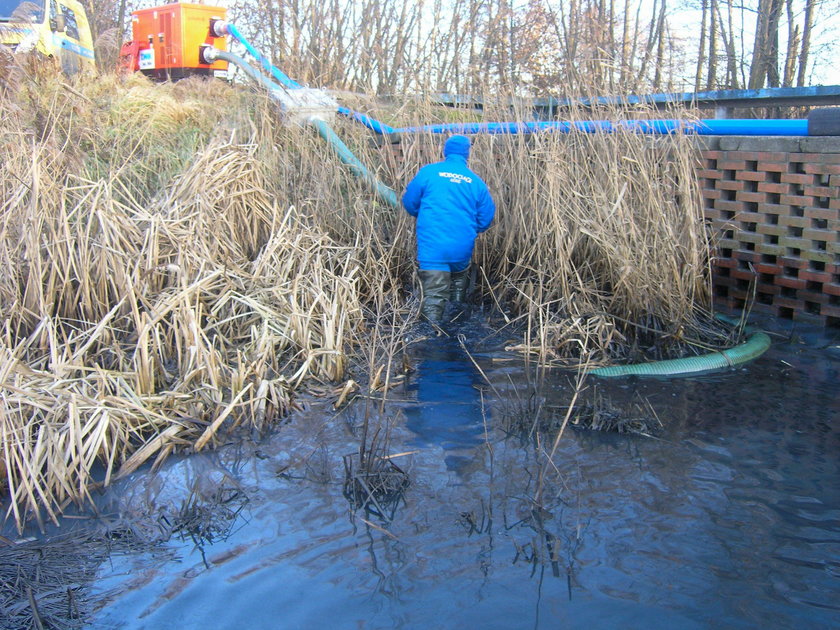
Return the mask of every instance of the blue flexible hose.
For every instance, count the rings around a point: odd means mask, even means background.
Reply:
[[[314,118],[309,121],[318,131],[321,136],[331,146],[343,163],[345,163],[355,175],[372,186],[379,197],[393,208],[399,208],[399,203],[395,191],[387,186],[372,174],[341,140],[324,120]]]
[[[350,118],[362,124],[377,133],[383,135],[387,135],[397,133],[396,129],[370,117],[345,107],[339,107],[337,111],[340,114]]]
[[[302,86],[290,78],[270,62],[270,60],[257,51],[240,32],[236,26],[227,22],[227,29],[231,36],[238,40],[255,59],[260,62],[265,71],[273,76],[284,86],[290,89],[302,88]]]

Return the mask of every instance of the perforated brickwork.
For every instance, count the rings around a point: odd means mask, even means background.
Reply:
[[[719,249],[714,268],[713,281],[716,299],[728,307],[739,309],[752,302],[754,310],[778,317],[799,320],[826,326],[840,326],[840,142],[836,152],[770,151],[771,138],[739,141],[736,150],[726,150],[732,141],[720,143],[701,152],[704,164],[698,173],[702,189],[706,217],[719,237]],[[777,145],[790,148],[790,142],[777,141]]]

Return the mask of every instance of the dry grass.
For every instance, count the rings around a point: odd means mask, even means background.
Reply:
[[[573,134],[566,136],[538,135],[504,145],[513,154],[492,163],[489,181],[505,181],[499,225],[481,249],[479,259],[493,274],[492,292],[501,303],[509,303],[514,317],[526,313],[530,326],[539,328],[524,341],[532,345],[542,360],[596,351],[598,359],[623,355],[627,340],[638,336],[616,318],[674,336],[692,323],[698,304],[706,303],[708,254],[691,154],[684,138],[673,138],[667,143],[629,134]],[[593,339],[587,348],[576,347],[580,339]]]
[[[262,430],[294,407],[294,391],[318,381],[342,382],[350,361],[364,356],[372,392],[381,380],[387,393],[406,325],[417,303],[406,291],[414,269],[413,227],[405,214],[384,206],[340,164],[312,131],[279,126],[272,105],[263,97],[216,82],[186,81],[155,86],[138,77],[75,83],[23,67],[2,83],[0,251],[0,397],[0,452],[11,515],[21,529],[28,518],[56,520],[67,502],[85,502],[96,483],[108,483],[150,461],[158,464],[174,450],[211,448],[230,429],[244,424]],[[523,335],[519,349],[543,362],[582,358],[587,361],[625,356],[639,340],[639,323],[661,341],[688,335],[706,298],[707,247],[693,175],[693,150],[683,137],[664,143],[633,135],[543,135],[526,137],[476,137],[472,166],[487,180],[499,205],[497,223],[477,246],[481,299],[504,306],[505,316]],[[398,193],[420,165],[438,157],[441,139],[423,136],[402,139],[402,159],[358,126],[337,122],[338,134]],[[406,124],[432,122],[440,111],[414,102],[392,114]]]
[[[703,219],[699,186],[695,173],[698,151],[689,136],[655,137],[630,133],[594,134],[575,132],[509,136],[476,136],[470,165],[486,180],[499,207],[494,227],[478,241],[474,260],[480,265],[482,299],[503,307],[505,322],[518,329],[522,342],[511,347],[548,364],[575,363],[586,358],[595,364],[630,358],[638,360],[644,350],[658,358],[691,351],[691,341],[707,339],[715,331],[708,318],[710,245]],[[405,161],[400,176],[409,176],[424,163],[439,156],[441,137],[413,136],[402,139]],[[511,120],[509,111],[485,112],[487,120]],[[599,112],[606,120],[622,120],[622,112]],[[674,112],[668,116],[688,118],[686,113]],[[426,114],[433,115],[437,108],[429,107]],[[633,118],[652,114],[635,112]],[[571,114],[585,119],[583,111]]]
[[[356,248],[339,244],[299,211],[336,202],[316,183],[325,155],[310,154],[304,167],[300,150],[284,151],[274,141],[298,147],[303,132],[270,129],[264,102],[217,84],[193,82],[158,87],[133,78],[127,83],[66,85],[57,76],[4,95],[1,263],[5,271],[0,278],[0,356],[2,465],[13,517],[21,528],[28,517],[56,519],[68,501],[85,501],[95,481],[107,483],[151,460],[159,462],[176,448],[211,446],[222,432],[243,423],[261,429],[285,415],[293,405],[293,390],[308,378],[333,381],[343,378],[348,344],[363,325]],[[289,188],[285,199],[275,196],[281,186]]]

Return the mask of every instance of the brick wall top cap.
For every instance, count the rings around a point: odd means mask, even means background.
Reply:
[[[801,138],[781,136],[729,136],[727,137],[721,136],[719,145],[721,150],[734,151],[770,151],[797,152],[801,151],[800,144]],[[835,151],[840,150],[840,140],[835,146]]]

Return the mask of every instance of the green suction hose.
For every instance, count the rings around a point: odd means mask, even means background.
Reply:
[[[746,328],[748,338],[744,343],[732,348],[699,356],[636,364],[601,367],[588,372],[599,377],[615,377],[635,375],[640,376],[682,376],[702,373],[729,368],[754,360],[761,355],[770,347],[771,343],[769,336],[763,332]],[[728,322],[728,318],[718,315],[721,320]]]

